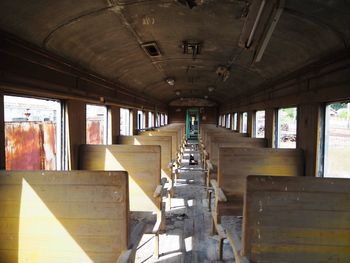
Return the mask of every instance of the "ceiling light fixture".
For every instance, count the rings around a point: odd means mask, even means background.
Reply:
[[[209,92],[213,92],[215,88],[211,86],[209,86],[208,89]]]
[[[205,95],[204,98],[207,99],[208,99],[208,95]]]
[[[168,79],[167,77],[165,81],[171,86],[174,86],[175,85],[175,81],[174,78],[169,77]]]
[[[178,89],[175,93],[178,97],[181,93]]]

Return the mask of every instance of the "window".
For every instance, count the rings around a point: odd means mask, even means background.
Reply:
[[[255,137],[258,138],[264,138],[265,136],[265,111],[257,111],[255,115]]]
[[[339,102],[327,105],[326,109],[325,128],[325,144],[324,167],[324,177],[333,177],[350,178],[350,164],[349,160],[350,150],[350,102]]]
[[[145,127],[145,115],[143,111],[138,111],[137,114],[137,128],[138,130],[146,128]]]
[[[234,113],[233,116],[233,126],[232,124],[233,130],[237,131],[237,113]]]
[[[61,170],[61,148],[61,103],[56,100],[37,99],[12,96],[4,96],[5,137],[6,170]]]
[[[226,128],[230,128],[231,126],[231,114],[227,114]]]
[[[149,128],[154,127],[154,113],[152,112],[148,112],[149,119],[148,120],[148,126]]]
[[[123,135],[127,135],[125,136],[131,135],[131,131],[130,124],[131,126],[130,119],[130,111],[129,109],[121,108],[120,111],[120,134]]]
[[[224,115],[226,114],[222,115],[222,121],[221,126],[224,127],[225,127],[226,123],[226,115]]]
[[[88,105],[90,104],[86,105],[86,143],[89,144],[106,144],[107,142],[107,107],[103,106],[93,105]]]
[[[165,125],[168,125],[168,116],[169,115],[165,114]]]
[[[221,126],[222,120],[222,116],[221,115],[219,116],[218,125]]]
[[[160,127],[161,120],[160,119],[160,114],[158,113],[156,113],[156,125],[154,126],[159,127]]]
[[[298,108],[295,107],[291,108],[282,108],[278,110],[278,116],[277,120],[278,124],[277,126],[278,130],[277,147],[280,148],[296,148],[297,126],[297,109]]]
[[[160,115],[161,117],[160,125],[163,126],[164,126],[165,122],[164,115],[163,113]]]
[[[243,112],[245,113],[242,113],[242,131],[240,132],[245,133],[247,133],[247,122],[248,118],[247,114],[248,116],[247,112]]]

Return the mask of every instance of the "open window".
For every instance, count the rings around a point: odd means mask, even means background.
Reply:
[[[161,115],[161,118],[160,125],[163,126],[165,125],[165,118],[163,113],[161,113],[160,117]]]
[[[231,126],[231,114],[229,114],[231,113],[227,114],[226,121],[226,128],[230,128]]]
[[[255,116],[255,137],[258,138],[264,138],[265,136],[265,111],[256,111]]]
[[[103,106],[87,104],[86,107],[86,143],[89,144],[107,144],[107,107]]]
[[[338,103],[333,103],[326,106],[325,127],[325,142],[324,146],[325,151],[324,158],[324,177],[350,178],[350,164],[349,160],[350,152],[350,102],[336,102]]]
[[[130,111],[129,109],[121,108],[120,111],[120,134],[126,136],[131,135],[131,120]]]
[[[61,170],[62,147],[61,126],[61,105],[60,101],[56,100],[41,99],[12,96],[4,96],[5,137],[6,170]]]
[[[277,130],[277,135],[278,133],[277,142],[277,148],[296,148],[297,132],[297,109],[296,107],[292,107],[290,108],[280,108],[278,111],[277,123],[278,121]]]
[[[148,127],[150,128],[154,127],[154,113],[152,112],[148,112]]]
[[[242,115],[242,125],[241,132],[243,133],[247,133],[247,128],[248,114],[247,112],[243,112]]]
[[[144,112],[139,110],[137,113],[137,128],[138,130],[146,128],[145,127],[145,114]]]
[[[237,113],[235,113],[233,114],[232,123],[233,121],[232,129],[235,131],[237,131],[237,120],[238,116],[237,118]]]

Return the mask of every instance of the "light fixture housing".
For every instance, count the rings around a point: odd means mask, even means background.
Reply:
[[[178,97],[181,93],[178,89],[175,93]]]
[[[212,92],[216,89],[212,86],[209,86],[208,89],[209,92]]]
[[[175,84],[175,79],[170,77],[168,79],[167,77],[165,81],[171,86],[174,86]]]

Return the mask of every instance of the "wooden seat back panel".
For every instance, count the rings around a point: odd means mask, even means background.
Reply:
[[[152,136],[171,136],[172,140],[172,159],[175,159],[176,157],[177,150],[179,146],[180,142],[178,140],[178,134],[176,131],[172,131],[160,130],[158,131],[146,131],[141,134],[141,135]]]
[[[119,256],[128,246],[128,176],[126,172],[56,171],[13,171],[9,172],[1,171],[0,176],[0,227],[1,231],[0,244],[0,262],[116,262]]]
[[[245,255],[255,262],[306,262],[350,262],[350,180],[344,179],[338,179],[306,177],[281,177],[249,176],[247,180],[247,187],[244,206],[244,221],[243,251]]]
[[[152,211],[159,211],[161,208],[161,204],[158,198],[153,196],[156,187],[161,184],[161,171],[160,167],[161,163],[161,151],[160,146],[156,146],[146,145],[142,146],[132,145],[81,145],[80,150],[80,168],[86,170],[114,171],[118,170],[127,171],[129,175],[130,209],[130,211],[143,211],[147,212]]]
[[[256,148],[263,148],[267,146],[267,142],[266,139],[256,138],[252,138],[236,136],[226,136],[220,135],[222,136],[215,136],[211,138],[211,142],[209,150],[210,158],[211,162],[216,165],[218,164],[219,154],[219,148],[230,148],[235,147],[240,148],[244,147],[245,148],[251,148],[249,147]]]
[[[247,175],[255,175],[304,176],[304,169],[303,154],[301,150],[291,149],[254,148],[220,148],[219,151],[218,176],[218,184],[229,197],[230,195],[243,197],[246,188],[245,184]]]
[[[161,177],[163,178],[167,178],[169,181],[171,178],[171,171],[168,167],[171,161],[172,147],[172,138],[168,136],[154,136],[156,137],[148,136],[119,136],[118,139],[118,143],[128,145],[159,145],[161,148]]]

